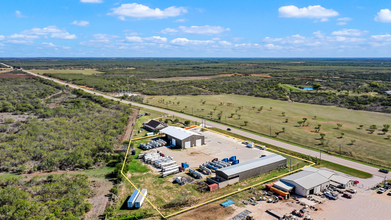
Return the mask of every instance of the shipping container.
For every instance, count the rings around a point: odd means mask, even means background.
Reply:
[[[138,195],[139,195],[139,191],[140,189],[137,190],[136,188],[131,196],[128,201],[128,208],[132,208],[133,207]]]
[[[145,198],[147,195],[147,189],[142,189],[140,194],[138,196],[134,204],[135,209],[136,208],[140,208],[143,205]]]
[[[214,184],[209,185],[209,190],[211,191],[219,189],[219,188],[218,184],[214,183]]]

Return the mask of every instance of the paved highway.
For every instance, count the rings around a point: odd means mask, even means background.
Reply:
[[[137,106],[165,113],[166,114],[179,116],[179,117],[194,121],[200,121],[201,119],[187,115],[168,110],[150,106],[138,103],[121,100],[117,98],[110,96],[94,91],[89,90],[75,85],[66,83],[55,79],[30,72],[31,71],[21,70],[29,74],[50,80],[51,80],[60,84],[67,85],[72,88],[84,90],[86,92],[93,94],[99,95],[112,100],[121,101],[122,103],[131,104],[134,106]],[[239,130],[232,128],[232,132],[256,140],[273,145],[293,151],[319,158],[320,154],[319,152],[300,147],[282,142],[264,137],[253,134],[245,131]],[[321,158],[328,161],[348,167],[364,171],[376,176],[384,177],[387,174],[379,173],[377,168],[376,168],[359,163],[337,157],[329,155],[322,153]],[[207,126],[208,125],[219,128],[225,130],[227,126],[212,122],[207,122]]]

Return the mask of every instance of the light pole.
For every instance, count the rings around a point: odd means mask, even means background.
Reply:
[[[320,155],[320,160],[319,165],[321,162],[321,155],[322,149],[319,149]]]
[[[340,156],[341,154],[341,144],[340,142],[339,146]]]

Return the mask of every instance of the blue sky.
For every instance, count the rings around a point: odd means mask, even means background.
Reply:
[[[309,1],[274,1],[224,0],[173,1],[81,0],[14,0],[2,2],[0,9],[0,57],[391,57],[391,1],[337,1],[333,0]]]

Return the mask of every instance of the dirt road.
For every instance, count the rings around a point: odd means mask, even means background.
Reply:
[[[75,85],[70,84],[48,77],[36,74],[29,71],[23,70],[23,71],[32,75],[47,79],[56,82],[60,84],[67,85],[72,88],[79,89],[89,93],[99,95],[104,97],[110,99],[124,103],[149,109],[161,112],[166,114],[173,115],[189,120],[202,122],[199,118],[183,114],[168,110],[150,106],[138,103],[127,101],[122,100],[94,91],[89,90]],[[303,148],[294,145],[271,139],[254,134],[244,131],[232,128],[232,133],[234,133],[260,141],[269,144],[273,145],[303,154],[308,155],[312,157],[319,157],[320,153],[316,151]],[[384,174],[380,174],[377,168],[366,165],[348,160],[325,154],[322,154],[322,159],[338,164],[367,172],[373,175],[378,176],[384,177]],[[207,122],[207,125],[219,128],[225,130],[227,126],[212,122]],[[391,174],[387,174],[387,176],[391,175]]]

